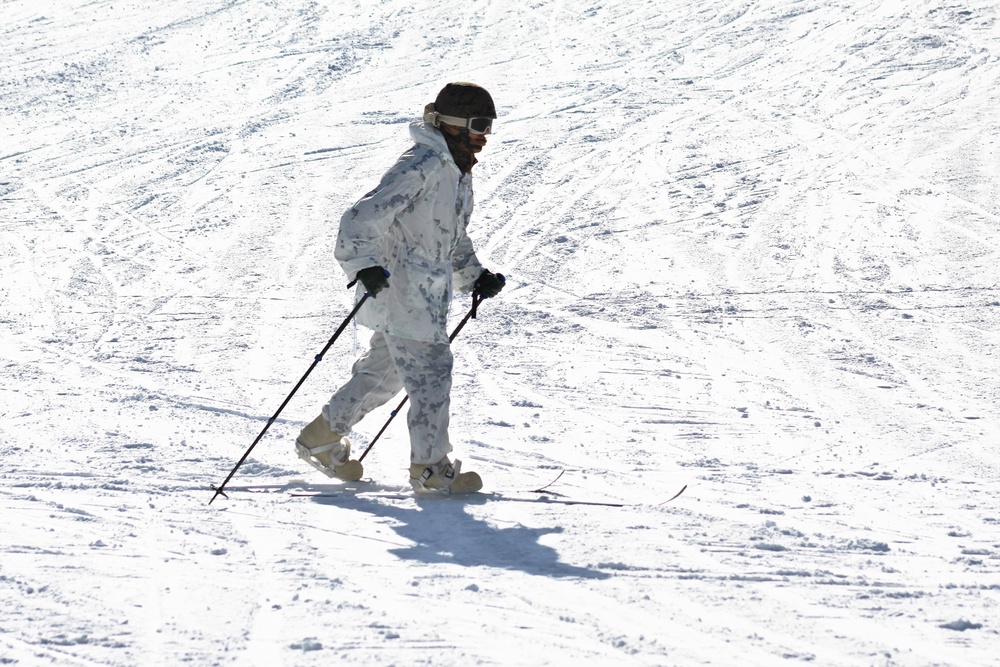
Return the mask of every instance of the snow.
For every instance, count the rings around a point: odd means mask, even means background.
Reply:
[[[4,0],[0,14],[0,345],[0,665],[751,665],[1000,665],[1000,421],[1000,147],[1000,10],[994,2],[800,2],[793,0],[442,2]],[[408,447],[404,419],[395,420],[365,461],[367,482],[341,486],[297,459],[291,441],[346,376],[366,334],[349,327],[234,476],[229,498],[209,499],[349,311],[352,294],[331,255],[336,222],[408,145],[406,125],[451,80],[474,80],[493,91],[501,116],[476,171],[475,241],[485,265],[508,276],[508,287],[457,338],[452,434],[459,458],[505,498],[415,500],[405,492]],[[366,446],[395,402],[360,424],[354,443]]]

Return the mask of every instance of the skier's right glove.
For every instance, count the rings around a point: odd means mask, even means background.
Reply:
[[[376,297],[377,293],[390,286],[388,279],[389,273],[382,266],[373,266],[358,271],[356,276],[361,282],[371,297]]]
[[[505,277],[501,274],[495,274],[485,268],[477,280],[474,287],[475,291],[484,298],[489,298],[497,296],[505,285]]]

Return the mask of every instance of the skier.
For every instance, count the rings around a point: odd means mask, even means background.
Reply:
[[[483,487],[478,473],[461,471],[461,462],[447,457],[452,450],[448,430],[453,358],[445,325],[453,288],[487,298],[496,296],[504,286],[504,279],[481,266],[466,230],[473,207],[472,171],[497,115],[492,97],[484,88],[469,82],[448,83],[424,110],[423,120],[409,125],[414,144],[383,177],[380,183],[342,216],[334,255],[349,278],[359,280],[358,299],[366,292],[371,295],[358,312],[357,321],[374,331],[368,351],[354,363],[351,378],[336,391],[317,417],[300,432],[295,445],[299,456],[329,476],[355,482],[364,474],[361,462],[350,458],[350,444],[346,437],[364,416],[404,388],[411,403],[407,417],[410,440],[410,481],[415,490],[440,489],[455,493],[475,492]]]

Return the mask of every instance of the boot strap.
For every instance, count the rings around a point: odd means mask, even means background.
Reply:
[[[350,450],[350,445],[339,442],[336,442],[309,449],[309,453],[313,456],[327,452],[334,452],[331,459],[337,461],[341,466],[349,460]]]
[[[460,473],[461,467],[461,460],[456,460],[453,465],[451,462],[444,465],[438,474],[442,481],[444,490],[448,490],[452,485]],[[434,466],[428,465],[424,469],[419,478],[411,481],[414,487],[420,489],[425,489],[425,484],[435,473]]]

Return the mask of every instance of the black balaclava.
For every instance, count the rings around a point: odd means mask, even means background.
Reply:
[[[497,115],[492,97],[486,89],[473,83],[463,82],[454,82],[446,85],[439,93],[434,104],[434,109],[441,114],[463,118],[480,117],[487,117],[495,119]],[[464,173],[469,173],[477,161],[469,139],[468,129],[463,129],[456,137],[443,131],[441,132],[458,167]]]
[[[459,135],[453,136],[447,132],[442,131],[442,134],[448,146],[450,152],[456,164],[462,173],[470,173],[474,165],[478,162],[469,140],[469,134],[467,130],[462,130]]]

